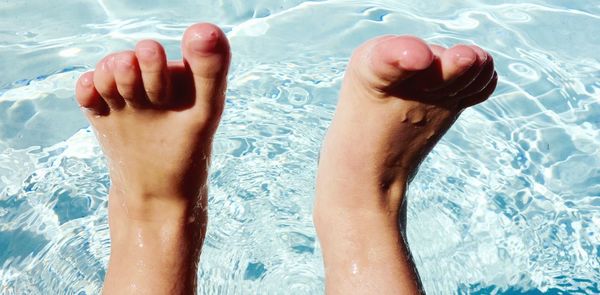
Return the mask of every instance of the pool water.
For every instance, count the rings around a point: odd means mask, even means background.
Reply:
[[[227,32],[232,44],[233,56],[226,110],[215,140],[209,199],[210,221],[199,273],[199,294],[322,294],[324,286],[322,258],[310,215],[319,145],[333,113],[344,68],[353,49],[365,40],[381,34],[415,34],[437,44],[476,43],[493,53],[501,82],[492,99],[465,112],[426,160],[408,192],[408,238],[427,294],[600,294],[600,33],[600,6],[597,1],[461,1],[459,5],[449,1],[339,0],[321,1],[277,0],[164,1],[74,0],[52,1],[0,1],[0,238],[0,294],[99,294],[110,250],[106,211],[106,195],[109,184],[106,166],[92,132],[74,100],[74,81],[109,52],[132,48],[137,40],[150,37],[163,42],[171,59],[180,59],[179,41],[186,26],[199,21],[215,22]]]

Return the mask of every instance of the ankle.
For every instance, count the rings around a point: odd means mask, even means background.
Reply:
[[[110,218],[122,219],[128,222],[171,222],[186,223],[200,219],[206,215],[207,203],[207,190],[204,189],[198,193],[190,194],[186,194],[174,192],[163,192],[159,193],[153,192],[148,193],[120,190],[112,186],[109,195],[108,209]]]
[[[195,290],[197,269],[205,232],[205,223],[193,222],[181,222],[181,220],[166,220],[162,221],[146,220],[128,220],[116,218],[109,216],[111,243],[111,251],[108,271],[105,281],[105,294],[122,293],[122,286],[139,286],[140,290],[126,290],[126,293],[153,294],[192,294]]]
[[[396,177],[386,182],[383,177],[345,178],[319,177],[317,179],[317,186],[314,207],[314,211],[315,215],[325,219],[335,219],[341,216],[351,217],[359,222],[364,219],[373,220],[379,219],[380,220],[387,219],[397,221],[407,186],[407,179],[402,175]]]
[[[207,221],[207,203],[206,192],[198,197],[192,197],[186,198],[181,196],[165,198],[159,198],[144,196],[120,195],[117,190],[111,190],[108,208],[109,222],[112,244],[122,243],[128,244],[139,238],[141,233],[154,237],[161,241],[171,241],[175,243],[189,243],[201,240],[205,233]]]

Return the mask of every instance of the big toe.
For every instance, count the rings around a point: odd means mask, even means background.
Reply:
[[[196,100],[195,104],[205,109],[208,102],[210,106],[217,107],[222,107],[223,94],[225,89],[227,71],[228,71],[230,59],[230,49],[228,40],[223,31],[213,24],[205,23],[193,25],[186,30],[183,37],[182,48],[185,66],[192,73],[193,77],[196,95]]]
[[[434,55],[428,45],[422,40],[416,37],[410,36],[384,36],[369,41],[360,47],[354,55],[351,62],[351,67],[370,83],[369,87],[384,89],[411,76],[415,73],[428,68],[434,60]]]
[[[223,78],[228,69],[230,53],[229,44],[226,36],[217,26],[207,23],[203,23],[193,25],[187,29],[183,36],[182,49],[185,62],[195,76],[206,79]]]

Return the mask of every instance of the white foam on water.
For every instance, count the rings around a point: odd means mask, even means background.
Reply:
[[[219,4],[183,0],[149,6],[137,1],[105,0],[83,6],[76,0],[50,4],[40,1],[28,1],[36,10],[5,4],[24,23],[45,23],[25,29],[0,19],[4,31],[13,32],[0,41],[0,66],[11,70],[1,77],[0,110],[0,293],[99,293],[109,253],[106,196],[109,183],[105,162],[92,132],[73,98],[76,78],[108,52],[129,49],[141,38],[154,38],[164,43],[170,58],[180,58],[179,40],[187,25],[199,21],[212,21],[222,26],[232,41],[233,59],[226,110],[215,140],[210,182],[210,221],[198,276],[201,294],[276,293],[286,290],[294,294],[322,294],[324,281],[320,249],[312,224],[311,210],[316,166],[321,141],[333,113],[344,68],[353,49],[368,38],[389,33],[417,35],[437,44],[476,43],[492,52],[501,81],[493,99],[464,113],[425,162],[409,190],[408,234],[411,250],[428,294],[475,293],[507,293],[526,290],[597,293],[600,276],[600,202],[600,63],[596,57],[600,44],[595,32],[600,8],[587,2],[542,4],[530,3],[486,4],[471,0],[462,4],[434,1],[223,1]]]

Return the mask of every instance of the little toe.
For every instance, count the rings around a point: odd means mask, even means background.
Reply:
[[[76,85],[76,97],[77,101],[81,107],[87,110],[92,114],[97,115],[104,115],[108,114],[108,106],[97,91],[94,86],[93,81],[94,72],[87,72],[81,75]]]
[[[480,66],[481,70],[477,74],[470,84],[459,92],[457,95],[459,95],[462,97],[466,97],[477,94],[487,87],[487,86],[493,78],[495,74],[494,62],[492,57],[489,53],[485,53],[484,64]]]
[[[487,52],[480,47],[476,45],[471,45],[468,47],[470,47],[475,51],[478,56],[480,63],[482,64],[486,62],[488,56]]]
[[[125,103],[123,99],[120,95],[116,85],[114,74],[115,62],[115,55],[111,54],[102,59],[97,65],[93,77],[94,85],[99,94],[100,94],[107,104],[112,110],[118,110],[124,107]]]
[[[213,114],[220,113],[223,107],[227,72],[229,67],[230,55],[229,43],[226,36],[217,26],[206,23],[191,25],[184,34],[182,44],[182,48],[185,66],[192,74],[194,82],[196,101],[193,103],[200,108]]]
[[[373,87],[383,90],[399,82],[408,78],[417,72],[428,68],[434,60],[434,55],[428,45],[422,40],[416,37],[410,36],[395,36],[391,37],[384,37],[372,43],[372,48],[365,50],[364,57],[368,59],[367,64],[370,65],[370,71],[366,72],[361,65],[354,65],[354,69],[360,73],[366,80],[371,82]]]
[[[165,51],[161,44],[152,40],[142,40],[136,46],[135,53],[140,69],[146,96],[153,105],[160,106],[170,105],[172,96],[171,85],[171,81],[169,78],[169,73]]]
[[[114,73],[116,85],[120,95],[131,107],[141,107],[146,105],[145,94],[144,96],[142,81],[137,59],[133,51],[125,51],[115,55],[115,68]]]
[[[497,73],[494,70],[492,77],[484,87],[483,89],[476,93],[474,93],[462,99],[461,104],[461,108],[466,108],[480,103],[488,99],[493,93],[497,85],[498,79]]]

